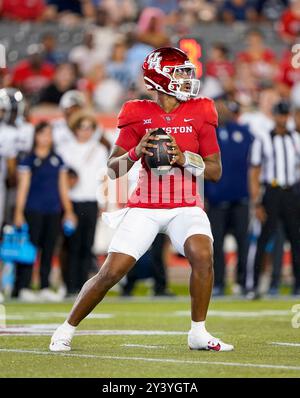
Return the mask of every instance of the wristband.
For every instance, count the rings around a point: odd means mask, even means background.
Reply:
[[[134,163],[135,162],[139,160],[139,159],[135,151],[135,147],[134,147],[130,149],[128,153],[128,155],[127,155],[129,160]]]
[[[183,166],[184,168],[188,168],[194,176],[195,175],[200,175],[204,172],[205,168],[205,164],[202,157],[198,154],[188,151],[183,152],[183,153],[185,157],[185,162]]]

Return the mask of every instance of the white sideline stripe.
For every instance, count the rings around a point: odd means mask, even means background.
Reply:
[[[300,347],[300,343],[296,343],[280,342],[272,342],[269,344],[283,346]]]
[[[186,335],[188,332],[174,331],[146,330],[78,330],[76,332],[76,336],[102,336],[119,335],[123,336],[130,335],[144,335],[150,336],[155,335],[159,336],[166,335]],[[48,329],[45,329],[45,325],[40,325],[42,326],[39,330],[37,325],[32,325],[25,327],[9,327],[0,329],[0,337],[3,336],[51,336],[58,325],[50,324]]]
[[[5,319],[8,320],[14,320],[39,319],[60,318],[68,318],[66,317],[70,314],[69,313],[59,312],[39,312],[34,314],[22,315],[14,314],[6,315]],[[111,314],[102,313],[98,314],[90,314],[85,318],[88,319],[109,319],[115,317],[115,314]],[[4,318],[0,314],[0,320]]]
[[[229,317],[248,318],[252,318],[268,316],[272,316],[285,315],[283,316],[291,315],[291,311],[289,310],[272,310],[250,311],[217,311],[211,310],[213,311],[208,311],[208,316]],[[176,311],[173,315],[180,316],[190,316],[190,311]]]
[[[216,317],[241,318],[252,318],[268,316],[291,316],[291,310],[272,310],[250,311],[224,311],[212,310],[208,312],[208,316]],[[37,312],[37,313],[25,315],[15,314],[6,314],[6,320],[24,320],[28,319],[32,320],[37,319],[48,319],[52,317],[57,318],[65,318],[70,314],[63,312]],[[145,315],[138,312],[125,312],[119,313],[119,312],[114,314],[104,313],[89,314],[86,319],[110,319],[120,315],[127,316],[143,316]],[[169,317],[176,316],[190,316],[190,310],[186,311],[177,311],[163,314],[165,316]],[[154,316],[161,316],[162,314],[153,313],[149,313],[149,315]],[[3,318],[0,314],[0,320]]]
[[[44,312],[40,312],[30,315],[30,319],[39,318],[44,319],[42,318],[57,317],[66,318],[69,314],[70,313],[62,312],[48,312],[50,313]],[[112,318],[116,315],[107,313],[93,314],[94,313],[87,315],[86,319],[103,319]]]
[[[124,344],[120,345],[123,347],[136,348],[141,348],[156,349],[163,348],[163,349],[167,347],[165,346],[153,345],[149,345],[133,344]]]
[[[17,349],[0,349],[0,352],[20,353],[40,355],[46,355],[83,358],[96,358],[104,360],[117,360],[122,361],[122,360],[151,362],[166,363],[172,363],[191,364],[198,365],[196,364],[211,365],[223,366],[240,367],[261,368],[272,369],[278,369],[293,370],[300,371],[300,366],[279,365],[246,363],[230,362],[208,361],[179,360],[173,359],[136,357],[118,356],[100,356],[102,355],[84,354],[60,353],[54,353],[47,351],[40,351]]]
[[[0,315],[0,320],[25,320],[26,318],[26,316],[22,315],[6,315],[4,316]]]

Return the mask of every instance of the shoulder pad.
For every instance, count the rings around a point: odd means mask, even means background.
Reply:
[[[218,125],[218,115],[216,110],[215,105],[213,100],[207,97],[202,97],[194,99],[193,100],[194,102],[197,107],[200,106],[203,111],[205,115],[205,121],[215,127],[219,126]]]
[[[118,128],[120,128],[136,123],[140,122],[143,114],[145,111],[148,104],[152,102],[153,101],[145,100],[133,100],[125,103],[122,107],[119,113],[118,118]]]

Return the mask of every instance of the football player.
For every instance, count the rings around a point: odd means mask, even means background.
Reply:
[[[191,302],[191,328],[188,334],[188,345],[191,350],[231,351],[234,347],[212,336],[206,329],[205,322],[213,284],[213,239],[208,218],[203,209],[203,199],[200,195],[196,177],[202,173],[207,180],[218,181],[221,176],[221,157],[215,131],[217,124],[217,115],[213,101],[207,98],[197,98],[201,82],[195,78],[195,66],[191,63],[186,54],[177,48],[166,47],[154,50],[146,57],[143,68],[146,87],[157,92],[156,101],[146,100],[130,101],[124,104],[118,118],[119,135],[108,162],[109,174],[112,178],[117,178],[129,171],[134,164],[141,158],[142,164],[138,183],[125,208],[113,213],[104,215],[112,227],[119,225],[109,248],[107,258],[97,275],[85,283],[66,321],[54,332],[49,347],[51,351],[70,351],[73,334],[77,326],[95,307],[112,287],[133,267],[135,263],[147,250],[159,232],[166,233],[178,252],[186,256],[191,266],[190,288]],[[171,179],[169,174],[157,176],[148,169],[144,159],[145,155],[152,156],[151,148],[156,147],[155,140],[160,139],[150,133],[157,128],[163,128],[171,138],[168,153],[172,155]]]
[[[12,104],[10,96],[8,92],[9,89],[1,89],[0,92],[0,229],[2,225],[4,217],[5,205],[7,202],[7,182],[12,183],[15,179],[17,150],[17,129],[10,122],[12,108]]]
[[[22,92],[15,88],[5,88],[0,90],[2,97],[6,96],[9,104],[2,125],[3,131],[5,131],[6,136],[5,140],[13,149],[15,156],[13,157],[10,156],[7,162],[8,167],[6,180],[8,188],[6,192],[5,221],[8,223],[12,223],[15,203],[15,196],[17,160],[19,159],[31,150],[33,142],[34,127],[32,124],[25,120],[25,101]]]

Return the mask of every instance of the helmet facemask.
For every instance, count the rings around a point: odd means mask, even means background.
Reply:
[[[180,65],[173,67],[169,67],[167,66],[162,69],[165,71],[170,70],[170,77],[171,75],[170,82],[168,88],[178,100],[185,101],[192,97],[196,97],[199,93],[200,87],[200,81],[194,77],[196,77],[196,69],[194,65],[187,61],[184,65]]]
[[[199,93],[200,87],[200,81],[195,78],[196,74],[196,69],[194,65],[190,62],[186,62],[182,65],[170,66],[165,66],[161,69],[156,67],[155,70],[158,74],[161,74],[168,78],[169,82],[167,91],[162,87],[149,78],[145,77],[146,86],[153,89],[153,85],[156,90],[163,92],[169,95],[175,96],[178,100],[182,101],[186,101],[192,97],[196,97]],[[146,80],[152,83],[152,87],[147,84]]]

